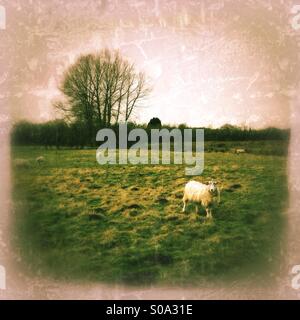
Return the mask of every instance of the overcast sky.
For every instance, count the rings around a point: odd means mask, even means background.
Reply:
[[[289,128],[290,106],[297,82],[297,45],[290,35],[293,31],[290,24],[290,12],[291,2],[278,0],[270,1],[223,1],[127,0],[106,0],[75,1],[58,0],[46,1],[15,0],[3,2],[7,12],[7,29],[1,32],[2,41],[0,85],[5,82],[7,90],[0,92],[0,99],[8,103],[13,120],[25,118],[36,121],[45,121],[56,117],[51,104],[60,94],[57,88],[61,80],[63,71],[81,54],[108,48],[119,49],[124,57],[135,63],[138,69],[145,72],[153,89],[145,106],[136,111],[136,121],[147,122],[153,117],[159,117],[163,123],[175,124],[184,123],[194,126],[208,126],[217,127],[227,123],[257,127],[276,126]]]

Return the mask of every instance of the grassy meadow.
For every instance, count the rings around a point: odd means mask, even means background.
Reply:
[[[101,166],[96,162],[95,150],[61,150],[32,147],[12,147],[12,158],[30,159],[29,168],[14,167],[13,174],[16,236],[15,245],[19,248],[23,262],[30,271],[60,279],[75,279],[97,281],[108,283],[146,284],[152,283],[167,284],[195,284],[208,280],[229,279],[256,273],[269,275],[273,272],[279,258],[279,247],[284,222],[283,214],[288,198],[286,168],[287,164],[286,149],[281,141],[246,142],[248,153],[237,155],[232,152],[233,143],[225,141],[222,145],[209,142],[209,150],[205,154],[205,168],[203,174],[197,177],[185,177],[185,165],[111,165]],[[191,179],[205,182],[212,178],[216,179],[222,188],[220,205],[213,210],[213,220],[207,220],[203,211],[196,215],[193,204],[189,205],[186,213],[181,213],[184,184]],[[35,158],[42,155],[46,161],[40,165],[35,162]],[[237,147],[245,147],[245,142],[241,142]]]

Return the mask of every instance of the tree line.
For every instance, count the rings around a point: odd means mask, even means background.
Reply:
[[[96,133],[91,144],[91,138],[83,123],[79,122],[75,122],[69,123],[63,120],[55,120],[44,123],[34,123],[23,121],[16,123],[12,129],[11,140],[13,145],[36,146],[54,147],[58,148],[62,147],[81,148],[88,146],[96,146],[100,144],[96,142]],[[236,126],[224,125],[223,127],[215,129],[211,128],[204,128],[205,137],[205,141],[236,141],[271,140],[281,140],[288,141],[290,134],[290,129],[269,128],[263,129],[257,129],[241,128]],[[180,129],[183,135],[183,130],[189,128],[182,124],[177,126],[159,125],[152,125],[151,121],[147,124],[139,124],[128,122],[128,132],[132,129],[137,128],[141,128],[147,131],[150,138],[150,130],[154,128],[165,128],[171,130],[175,128]],[[115,132],[117,138],[119,131],[119,124],[112,124],[110,128]],[[192,128],[193,132],[193,136],[195,139],[195,132],[196,128]]]

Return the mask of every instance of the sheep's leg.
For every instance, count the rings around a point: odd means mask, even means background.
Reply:
[[[212,218],[212,209],[209,209],[209,218],[213,219]]]
[[[186,206],[186,202],[187,202],[185,198],[183,198],[183,207],[182,212],[185,212]]]
[[[199,211],[198,204],[195,205],[196,213],[197,215]]]
[[[205,208],[206,212],[206,218],[209,218],[210,217],[209,208],[207,207]]]

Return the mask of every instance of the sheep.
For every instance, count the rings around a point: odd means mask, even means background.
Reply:
[[[236,155],[237,154],[246,153],[246,149],[239,148],[235,150]]]
[[[198,204],[202,205],[206,209],[206,218],[212,218],[212,211],[211,207],[215,202],[215,198],[217,195],[217,202],[220,203],[220,189],[216,186],[216,182],[212,181],[211,180],[208,184],[204,184],[196,181],[189,181],[186,185],[184,190],[183,203],[183,207],[182,212],[185,212],[186,206],[188,201],[196,203],[196,213],[198,213]]]
[[[39,165],[45,161],[45,158],[42,156],[40,156],[36,158],[36,161]]]
[[[23,168],[27,168],[31,165],[30,164],[29,160],[23,159],[15,159],[13,163],[15,167]]]

